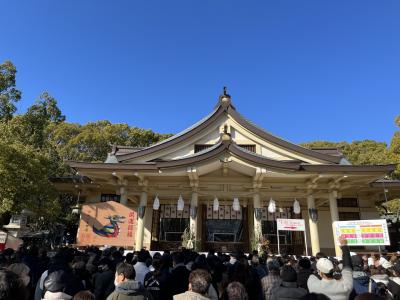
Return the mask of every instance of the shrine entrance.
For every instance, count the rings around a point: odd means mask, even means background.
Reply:
[[[239,211],[235,211],[231,205],[219,205],[218,210],[214,210],[212,205],[203,205],[203,211],[202,250],[207,251],[212,250],[226,252],[242,251],[249,252],[248,226],[247,213],[247,208],[241,207]]]
[[[151,250],[171,250],[175,251],[179,249],[182,245],[182,235],[185,229],[189,227],[189,206],[185,205],[182,211],[177,210],[177,205],[161,204],[159,210],[153,210],[152,227]]]

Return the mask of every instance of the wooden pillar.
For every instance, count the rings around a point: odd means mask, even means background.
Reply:
[[[320,253],[320,246],[317,220],[314,221],[312,220],[310,210],[314,210],[315,208],[315,200],[312,194],[311,193],[307,195],[307,200],[308,212],[309,220],[310,238],[312,251],[312,255],[315,256],[319,251]]]
[[[337,204],[337,192],[338,191],[334,190],[329,192],[329,201],[330,211],[332,223],[332,227],[333,237],[335,249],[335,253],[337,257],[341,257],[342,256],[342,252],[340,247],[336,242],[338,238],[337,236],[336,238],[336,231],[333,225],[333,222],[338,221],[339,221],[339,216]]]
[[[138,219],[136,237],[136,243],[135,250],[139,251],[142,249],[143,245],[144,232],[145,218],[145,212],[147,204],[147,192],[143,191],[140,196],[140,203],[138,209]]]

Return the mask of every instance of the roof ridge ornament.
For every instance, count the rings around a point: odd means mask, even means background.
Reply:
[[[231,103],[231,97],[227,92],[227,88],[225,85],[223,88],[223,95],[222,93],[219,97],[219,104],[222,105],[226,106],[228,107]]]

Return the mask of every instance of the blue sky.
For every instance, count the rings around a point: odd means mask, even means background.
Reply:
[[[57,100],[68,121],[83,123],[103,119],[152,129],[159,132],[176,133],[202,118],[212,110],[222,89],[226,85],[237,109],[249,119],[273,133],[293,142],[302,142],[314,140],[346,141],[371,139],[389,142],[396,128],[393,118],[400,113],[400,1],[306,1],[224,1],[220,0],[184,1],[137,1],[131,0],[109,1],[98,0],[72,1],[36,0],[0,1],[0,61],[11,60],[18,68],[17,84],[23,93],[23,99],[18,106],[21,113],[44,91],[50,92]]]

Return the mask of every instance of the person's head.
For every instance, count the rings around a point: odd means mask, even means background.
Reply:
[[[25,286],[29,286],[28,285],[30,281],[30,275],[29,277],[30,268],[26,265],[22,263],[14,263],[9,266],[8,269],[18,275],[21,279]]]
[[[163,269],[167,269],[171,267],[172,267],[172,258],[170,254],[164,252],[161,258],[161,264]]]
[[[296,271],[293,267],[289,265],[286,265],[282,267],[280,275],[282,281],[285,282],[297,282],[297,275]]]
[[[61,292],[68,294],[67,289],[67,283],[69,282],[69,278],[67,273],[65,271],[61,270],[56,270],[58,271],[51,272],[46,278],[44,282],[44,286],[46,291],[48,291],[52,293],[56,293]]]
[[[122,261],[123,259],[123,254],[122,256],[121,252],[117,251],[114,251],[111,256],[113,261],[117,262],[117,263]]]
[[[239,257],[238,253],[234,252],[233,252],[231,253],[230,254],[230,259],[234,260],[238,259],[238,255]]]
[[[125,261],[128,263],[132,263],[133,257],[134,256],[132,252],[130,252],[126,254]]]
[[[39,250],[37,246],[33,245],[29,245],[28,247],[27,245],[27,255],[34,257],[38,257],[39,253]]]
[[[388,291],[387,286],[382,282],[378,282],[376,285],[376,287],[375,294],[381,296],[381,297],[385,297]]]
[[[364,262],[361,256],[357,255],[356,255],[351,256],[351,257],[353,268],[356,271],[362,271],[364,267]]]
[[[158,258],[152,260],[152,265],[154,269],[156,272],[160,270],[161,268],[161,259],[156,259]]]
[[[174,266],[178,264],[184,263],[184,257],[183,253],[179,251],[180,252],[173,252],[172,255],[173,264]]]
[[[13,272],[9,270],[5,269],[0,269],[0,300],[9,300],[20,299],[22,300],[27,299],[27,290],[24,284],[19,276]]]
[[[211,281],[211,277],[210,273],[205,270],[201,269],[197,269],[193,271],[192,271],[189,276],[189,291],[191,291],[199,294],[204,295],[206,294],[209,288]]]
[[[327,258],[327,256],[322,252],[318,252],[316,255],[316,259],[318,260],[322,258]]]
[[[116,270],[115,279],[115,283],[117,284],[130,280],[134,280],[136,276],[136,275],[134,267],[130,264],[126,263],[121,263],[117,266]]]
[[[145,263],[147,260],[149,256],[149,254],[146,250],[142,249],[141,249],[138,254],[138,261],[141,262]]]
[[[161,259],[161,255],[162,256],[160,252],[155,252],[153,255],[153,259]]]
[[[307,270],[311,268],[311,261],[307,258],[300,258],[300,260],[298,262],[298,266],[302,269],[307,269]]]
[[[400,277],[400,260],[397,260],[397,261],[394,265],[392,269],[393,271],[393,275],[396,277]]]
[[[323,278],[328,279],[333,279],[334,273],[334,267],[333,262],[326,258],[319,258],[317,262],[316,267],[320,276]]]
[[[242,283],[235,281],[236,282],[231,282],[227,287],[224,294],[224,299],[227,300],[248,300],[248,295],[245,288]]]
[[[251,261],[252,265],[254,266],[258,266],[260,263],[259,257],[257,255],[253,255]]]
[[[209,266],[208,266],[206,257],[202,253],[202,255],[197,256],[192,267],[192,270],[197,269],[201,269],[208,270]]]
[[[278,261],[274,259],[269,261],[268,260],[267,267],[270,272],[275,272],[275,273],[279,272],[280,269],[280,265]]]
[[[94,294],[89,291],[81,291],[79,292],[74,296],[72,300],[95,300],[95,298]]]
[[[52,259],[56,261],[57,261],[57,263],[66,265],[67,266],[71,268],[74,257],[74,249],[65,247],[60,249],[59,250],[56,254]]]
[[[98,264],[98,269],[101,271],[106,271],[112,269],[112,262],[109,258],[105,257],[101,258]]]

